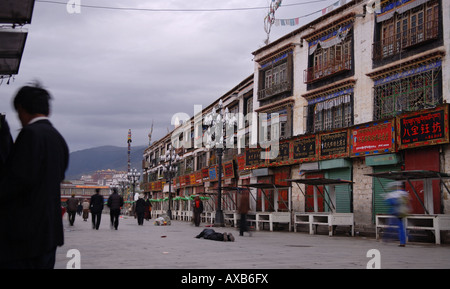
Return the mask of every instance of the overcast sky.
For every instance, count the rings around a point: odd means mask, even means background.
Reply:
[[[268,10],[259,9],[207,12],[160,12],[104,9],[81,7],[81,13],[69,14],[65,5],[36,1],[31,25],[27,25],[28,36],[19,72],[8,86],[5,80],[0,87],[0,112],[6,113],[14,139],[21,127],[11,104],[12,97],[19,88],[37,78],[53,96],[51,120],[55,127],[64,135],[71,152],[103,145],[127,146],[128,129],[132,130],[133,146],[147,145],[152,120],[154,124],[152,140],[157,140],[173,129],[170,123],[173,113],[184,112],[193,116],[195,103],[205,107],[217,99],[253,73],[254,65],[252,52],[262,47],[265,39],[264,20]],[[151,0],[78,0],[83,5],[94,5],[114,7],[165,9],[219,9],[261,7],[268,7],[270,0]],[[322,0],[304,5],[289,5],[310,2],[312,0],[284,0],[276,13],[277,18],[295,18],[332,5],[336,0]],[[270,40],[275,40],[300,26],[273,26]],[[302,19],[304,24],[313,20],[318,15]],[[67,0],[54,0],[59,3]]]

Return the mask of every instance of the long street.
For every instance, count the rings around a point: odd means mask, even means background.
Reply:
[[[79,260],[78,265],[80,269],[123,269],[127,268],[152,269],[300,269],[304,268],[319,269],[365,269],[368,265],[384,269],[397,268],[420,268],[435,269],[450,268],[450,248],[448,244],[436,245],[432,243],[408,243],[405,248],[398,247],[396,242],[390,243],[364,237],[350,237],[343,234],[331,237],[326,234],[310,235],[306,232],[270,231],[256,231],[251,238],[246,234],[241,238],[236,228],[213,228],[218,232],[232,233],[236,242],[221,242],[194,238],[206,227],[204,222],[197,228],[189,222],[173,221],[170,226],[154,226],[154,219],[144,222],[144,226],[138,226],[136,218],[125,216],[121,218],[118,230],[111,230],[109,224],[109,215],[103,214],[100,230],[93,230],[90,218],[85,223],[79,215],[77,216],[74,226],[70,227],[64,215],[65,245],[58,248],[55,268],[62,269],[75,266],[74,262]],[[68,252],[72,249],[78,250]]]

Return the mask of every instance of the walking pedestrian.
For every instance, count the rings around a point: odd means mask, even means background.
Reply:
[[[94,190],[96,193],[91,197],[90,202],[90,207],[92,222],[92,228],[98,230],[100,225],[101,219],[102,211],[104,207],[104,199],[102,195],[100,193],[100,189],[98,188]]]
[[[151,217],[151,208],[152,206],[148,197],[145,200],[145,211],[144,216],[145,220],[149,221]]]
[[[137,201],[136,202],[136,213],[137,217],[138,225],[143,225],[145,213],[146,207],[146,202],[144,199],[143,193],[142,195],[141,193]]]
[[[82,215],[83,207],[82,208],[82,203],[80,200],[77,206],[77,215],[80,216]]]
[[[391,223],[392,227],[396,227],[400,243],[399,247],[405,247],[406,243],[406,232],[404,224],[404,218],[411,212],[409,194],[405,191],[403,183],[399,181],[395,181],[388,184],[388,188],[393,191],[385,195],[385,199],[389,207],[389,213],[395,217]]]
[[[82,205],[83,221],[87,221],[89,213],[89,209],[90,205],[88,201],[86,200],[88,199],[84,199]]]
[[[249,194],[248,190],[243,190],[240,196],[240,200],[238,210],[239,215],[240,213],[240,226],[239,224],[240,230],[240,236],[244,236],[244,232],[248,232],[251,235],[250,231],[248,229],[247,219],[247,215],[250,209],[249,200]]]
[[[113,192],[108,199],[107,204],[110,209],[111,228],[112,230],[113,226],[116,231],[118,229],[119,221],[120,210],[123,205],[123,198],[118,193],[117,188],[113,188]]]
[[[70,198],[66,201],[67,207],[68,218],[70,226],[73,226],[74,224],[75,219],[78,207],[78,201],[75,197],[75,194],[72,194]]]
[[[8,123],[7,123],[5,115],[1,114],[0,115],[0,176],[4,176],[6,172],[6,164],[7,158],[10,152],[13,145],[13,140],[10,131]]]
[[[193,203],[193,211],[194,223],[196,227],[199,227],[201,220],[201,215],[203,211],[203,203],[200,198],[199,196],[196,196]]]
[[[50,108],[50,93],[37,85],[29,85],[21,88],[14,97],[13,104],[23,128],[17,137],[7,158],[5,173],[0,176],[0,268],[19,269],[54,269],[56,251],[57,247],[64,244],[63,222],[61,216],[61,183],[64,179],[69,159],[69,150],[63,137],[53,126],[49,120]]]

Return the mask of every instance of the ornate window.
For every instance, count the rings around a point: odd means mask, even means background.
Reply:
[[[287,94],[291,94],[293,85],[292,83],[293,65],[293,59],[292,61],[293,54],[291,48],[288,49],[276,54],[267,60],[261,65],[261,69],[259,71],[259,78],[258,101],[264,100],[278,95]]]
[[[327,77],[343,72],[348,71],[352,69],[352,37],[351,35],[353,23],[347,21],[337,25],[330,29],[322,31],[318,35],[312,36],[307,40],[309,44],[310,65],[304,72],[304,82],[309,84]]]
[[[442,80],[441,66],[443,61],[437,60],[429,63],[419,64],[414,68],[376,79],[374,87],[374,118],[378,120],[386,118],[393,117],[402,112],[416,111],[432,107],[439,104],[443,101],[441,84]]]
[[[312,133],[349,127],[353,125],[354,115],[353,105],[354,93],[354,80],[348,80],[331,87],[315,92],[303,95],[307,99],[308,103],[307,132]]]
[[[374,43],[373,52],[373,58],[377,60],[396,55],[404,50],[430,40],[438,39],[439,33],[439,0],[411,0],[399,7],[399,1],[389,1],[385,2],[381,13],[377,15],[377,22],[380,23],[380,40]]]

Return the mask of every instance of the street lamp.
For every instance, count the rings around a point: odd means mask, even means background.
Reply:
[[[138,172],[135,168],[133,169],[132,169],[128,172],[127,177],[129,181],[132,186],[133,190],[133,195],[132,200],[134,200],[136,184],[136,182],[138,182],[140,178],[140,172]]]
[[[217,107],[214,107],[211,112],[205,115],[204,125],[208,126],[206,146],[209,148],[216,147],[216,154],[218,158],[218,203],[215,217],[214,226],[218,227],[222,227],[225,225],[223,212],[222,209],[222,159],[224,150],[226,147],[226,142],[224,130],[226,130],[226,133],[231,132],[232,136],[234,136],[234,127],[237,122],[235,115],[230,115],[228,108],[224,109],[222,100],[220,100]],[[234,145],[234,139],[230,136],[228,136],[230,144]]]
[[[173,177],[175,176],[178,168],[175,164],[182,159],[181,158],[178,154],[177,155],[171,146],[170,150],[167,150],[165,154],[161,156],[161,158],[164,162],[168,162],[168,164],[163,164],[163,169],[164,177],[169,183],[169,204],[167,212],[167,214],[172,221],[171,203],[172,201],[171,192],[171,186]]]

